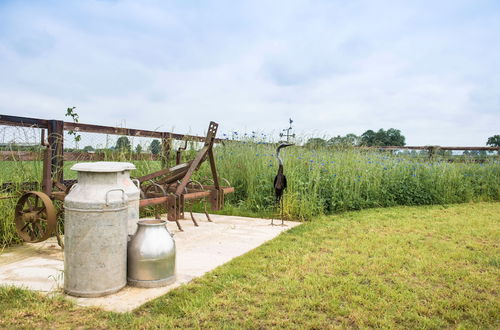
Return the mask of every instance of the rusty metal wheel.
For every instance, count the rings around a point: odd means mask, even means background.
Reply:
[[[145,198],[163,197],[167,195],[167,193],[163,186],[159,184],[155,183],[152,183],[144,187],[144,192]]]
[[[64,212],[63,201],[53,200],[54,205],[56,210],[56,219],[57,223],[56,226],[55,233],[57,240],[58,245],[63,249],[64,249]]]
[[[57,212],[51,199],[45,193],[36,191],[30,191],[21,196],[16,206],[15,213],[15,221],[17,233],[24,241],[33,243],[43,241],[50,237],[54,232],[57,222]]]

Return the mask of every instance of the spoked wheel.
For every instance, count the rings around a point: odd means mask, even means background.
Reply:
[[[57,222],[57,213],[52,201],[44,192],[30,191],[21,196],[16,206],[15,213],[15,221],[17,233],[24,241],[33,243],[43,241],[49,238],[55,231]]]
[[[151,184],[145,187],[144,190],[144,194],[146,198],[162,197],[167,195],[166,191],[162,185],[155,183],[151,183]]]
[[[54,201],[56,212],[56,220],[57,224],[56,227],[55,232],[58,244],[63,250],[64,248],[64,213],[63,202],[61,201]]]

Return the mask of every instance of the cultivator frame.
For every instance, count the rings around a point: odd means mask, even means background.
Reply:
[[[159,132],[110,127],[31,118],[0,115],[0,124],[5,125],[41,128],[41,145],[45,147],[42,159],[43,163],[41,187],[42,191],[33,190],[37,182],[27,182],[22,185],[28,188],[18,200],[15,211],[15,223],[18,234],[26,242],[42,242],[56,233],[59,245],[63,246],[59,228],[62,228],[62,202],[76,180],[63,180],[63,168],[64,160],[78,160],[77,153],[63,153],[63,130],[75,130],[83,132],[87,132],[149,137],[161,137],[164,153],[161,158],[164,169],[137,178],[140,184],[141,194],[140,207],[156,206],[154,212],[156,217],[160,218],[162,213],[167,213],[167,220],[176,222],[178,229],[183,230],[179,220],[184,218],[186,202],[197,200],[210,202],[212,210],[219,210],[223,208],[225,194],[234,192],[234,188],[225,180],[218,177],[213,150],[213,145],[217,141],[216,136],[218,124],[214,122],[210,122],[206,137],[181,135],[167,132]],[[175,167],[167,167],[171,143],[173,139],[204,142],[203,147],[197,153],[194,159],[184,163],[180,163],[182,150],[186,150],[187,144],[177,150]],[[197,181],[191,179],[194,173],[208,157],[212,177],[205,180]],[[15,188],[11,182],[2,186],[4,191]],[[191,219],[197,227],[198,223],[190,210]],[[86,157],[86,160],[103,160],[98,157]],[[220,186],[220,180],[226,181],[228,186]],[[211,221],[207,211],[205,202],[205,213],[208,221]],[[15,196],[4,196],[1,198],[15,198]]]
[[[143,196],[140,201],[140,207],[144,207],[154,205],[164,205],[167,212],[167,220],[176,222],[178,227],[182,232],[182,228],[178,220],[184,218],[184,212],[186,201],[208,199],[211,205],[211,209],[215,211],[222,209],[224,202],[224,195],[228,193],[234,192],[234,188],[229,185],[224,187],[220,185],[213,152],[213,146],[218,126],[216,122],[210,122],[204,145],[193,160],[180,164],[180,152],[186,149],[186,146],[179,148],[176,157],[176,166],[158,171],[138,178]],[[192,179],[193,174],[208,157],[212,176],[211,181],[212,185],[206,185]],[[196,227],[198,224],[190,210],[191,219]],[[212,221],[211,220],[205,207],[205,213],[208,221]],[[158,211],[155,217],[160,218],[161,214]]]

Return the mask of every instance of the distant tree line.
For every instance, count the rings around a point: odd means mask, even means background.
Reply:
[[[353,146],[405,146],[405,138],[398,129],[390,128],[387,131],[381,128],[376,132],[372,130],[368,130],[360,136],[350,133],[344,136],[338,135],[327,140],[320,138],[310,138],[305,145],[307,147],[325,147],[346,146],[344,147]]]
[[[71,148],[65,148],[64,150],[67,152],[113,152],[117,152],[132,153],[132,145],[129,138],[126,136],[120,136],[117,140],[115,145],[108,148],[95,148],[89,145],[85,146],[83,149]],[[161,142],[157,139],[153,139],[147,149],[147,151],[155,155],[161,153]],[[143,153],[143,147],[139,144],[135,146],[134,152],[138,154]]]

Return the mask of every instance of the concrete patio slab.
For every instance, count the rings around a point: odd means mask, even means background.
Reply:
[[[148,301],[158,297],[175,288],[255,248],[285,231],[301,223],[285,221],[285,226],[271,226],[269,219],[261,219],[231,216],[209,215],[214,222],[207,222],[204,214],[194,214],[200,227],[195,227],[192,221],[186,220],[181,221],[184,231],[180,232],[177,228],[175,223],[169,222],[167,226],[174,235],[177,250],[176,281],[169,286],[158,288],[146,288],[126,287],[117,293],[103,297],[95,298],[79,298],[67,296],[79,305],[86,306],[96,306],[111,311],[124,312],[133,310]],[[0,285],[11,285],[47,293],[56,292],[62,293],[64,278],[63,253],[53,238],[44,242],[6,249],[0,253]]]

